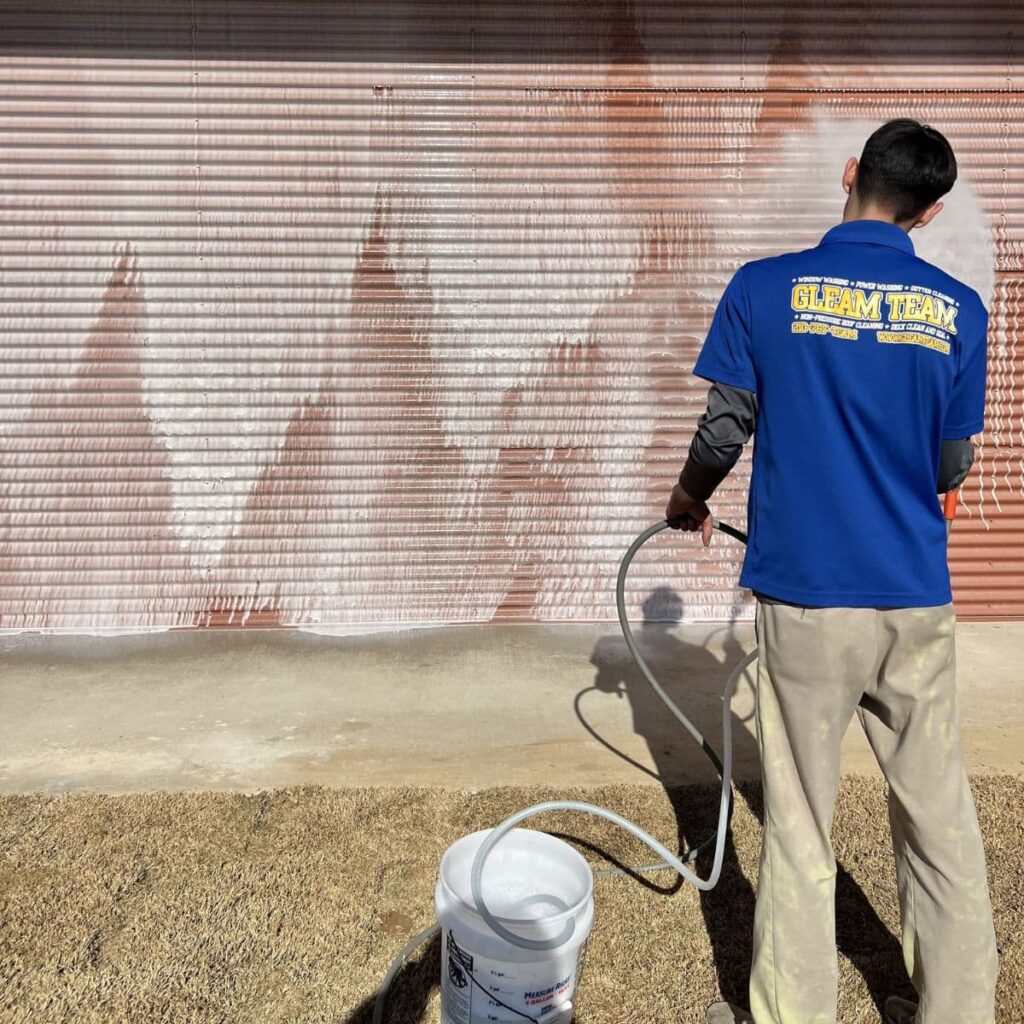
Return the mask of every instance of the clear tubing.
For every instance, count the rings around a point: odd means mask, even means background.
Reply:
[[[661,863],[632,869],[638,871],[672,869],[702,892],[712,890],[720,878],[732,805],[731,783],[733,754],[731,720],[731,704],[740,676],[757,658],[757,649],[750,651],[731,673],[722,696],[722,755],[721,759],[696,727],[675,704],[658,682],[636,644],[626,613],[625,584],[630,565],[637,552],[654,535],[673,526],[664,520],[647,529],[634,540],[621,562],[616,583],[616,599],[619,622],[627,647],[646,681],[672,714],[702,748],[720,776],[722,785],[717,828],[713,836],[680,858],[634,823],[610,810],[577,801],[551,801],[531,806],[512,815],[492,830],[476,854],[471,872],[471,886],[477,912],[497,935],[520,948],[542,951],[555,948],[570,939],[575,926],[571,919],[559,936],[546,940],[529,939],[506,928],[487,908],[482,894],[482,872],[488,854],[502,837],[524,820],[550,811],[569,810],[603,818],[633,835],[663,859]],[[438,926],[434,925],[414,938],[393,961],[378,993],[373,1016],[373,1024],[382,1024],[387,993],[398,971],[414,950],[436,933]],[[702,879],[687,866],[712,842],[715,850],[711,871],[706,879]],[[746,544],[747,536],[731,525],[714,520],[714,528]],[[506,920],[508,924],[535,925],[535,920]]]
[[[675,704],[657,680],[636,644],[628,619],[625,602],[625,582],[632,561],[639,550],[651,537],[672,525],[666,520],[649,527],[634,540],[620,564],[616,588],[616,599],[619,622],[628,648],[645,679],[668,709],[702,748],[715,767],[722,781],[717,829],[714,835],[681,859],[633,822],[607,809],[577,801],[551,801],[529,807],[512,815],[491,831],[476,854],[471,871],[471,887],[477,911],[492,930],[506,941],[521,948],[538,951],[553,949],[569,941],[575,926],[571,918],[559,935],[549,939],[533,939],[517,934],[496,918],[486,906],[482,889],[482,873],[487,856],[502,837],[524,820],[551,811],[574,811],[602,818],[630,833],[662,858],[664,863],[701,891],[713,889],[720,877],[732,805],[731,790],[732,756],[731,702],[741,674],[757,657],[756,649],[748,653],[731,673],[722,697],[722,756],[721,760],[699,730]],[[712,841],[715,849],[711,871],[705,880],[687,866]],[[744,541],[746,537],[735,528],[716,522],[716,528]],[[526,925],[534,922],[505,920],[509,923]]]

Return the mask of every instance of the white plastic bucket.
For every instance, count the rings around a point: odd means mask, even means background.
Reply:
[[[442,859],[435,894],[436,915],[442,930],[441,970],[442,1024],[482,1024],[488,1022],[523,1024],[524,1019],[542,1020],[544,1024],[567,1024],[571,1020],[582,950],[593,926],[593,874],[583,857],[569,845],[537,830],[513,829],[496,844],[483,865],[482,884],[486,906],[502,925],[524,938],[545,940],[562,936],[571,922],[570,934],[556,949],[540,951],[521,948],[496,935],[476,911],[471,888],[471,867],[488,830],[466,836],[449,848]],[[544,897],[555,897],[569,908],[561,910]]]

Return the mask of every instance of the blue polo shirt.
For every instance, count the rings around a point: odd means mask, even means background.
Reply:
[[[988,312],[976,291],[916,256],[910,236],[896,224],[857,219],[831,228],[815,248],[747,263],[736,272],[722,296],[694,371],[700,377],[756,392],[758,408],[748,506],[749,540],[740,585],[786,602],[812,606],[906,607],[942,605],[951,600],[945,528],[935,487],[942,439],[966,438],[983,430]]]

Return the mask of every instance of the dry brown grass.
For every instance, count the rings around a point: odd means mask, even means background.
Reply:
[[[405,938],[430,923],[433,882],[441,854],[456,837],[498,821],[519,806],[554,795],[591,799],[617,809],[667,839],[675,836],[676,809],[697,834],[713,820],[714,796],[704,789],[675,790],[672,803],[660,788],[619,786],[582,791],[513,788],[471,793],[432,789],[294,790],[251,796],[209,794],[3,798],[0,810],[0,1016],[5,1023],[204,1022],[369,1024],[373,990]],[[594,1024],[696,1022],[721,987],[742,998],[759,830],[749,805],[741,800],[734,822],[735,852],[719,889],[704,900],[689,886],[666,895],[623,877],[602,877],[597,884],[597,918],[581,994],[579,1021]],[[906,986],[894,938],[895,901],[882,789],[874,780],[846,780],[838,813],[836,844],[844,869],[839,878],[842,1022],[878,1022],[876,999]],[[1024,1020],[1024,955],[1021,942],[1024,780],[986,777],[975,782],[988,850],[1002,958],[999,1024]],[[390,1021],[437,1021],[437,946],[414,959],[395,986]],[[544,823],[553,830],[571,832],[627,862],[645,858],[646,852],[602,822],[567,815]]]

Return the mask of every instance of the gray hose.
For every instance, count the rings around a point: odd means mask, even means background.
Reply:
[[[702,748],[714,766],[722,782],[717,829],[713,836],[680,858],[634,823],[612,811],[590,804],[574,801],[551,801],[535,805],[511,815],[490,832],[476,854],[471,871],[471,886],[477,912],[497,935],[520,948],[541,951],[558,947],[570,939],[575,927],[571,918],[560,936],[547,940],[532,939],[516,934],[495,918],[486,905],[482,890],[482,871],[488,855],[502,837],[524,820],[550,811],[567,810],[588,814],[607,820],[633,835],[662,858],[662,862],[639,870],[670,868],[701,891],[708,891],[716,885],[720,877],[732,805],[731,783],[732,759],[731,701],[741,674],[757,657],[756,649],[748,653],[731,673],[723,694],[722,723],[723,746],[721,759],[696,727],[675,704],[657,680],[636,644],[627,616],[625,600],[625,584],[629,568],[639,549],[656,534],[675,525],[666,519],[644,530],[631,544],[620,564],[616,587],[616,599],[619,622],[627,647],[646,681],[672,714]],[[416,936],[395,959],[379,991],[373,1015],[373,1024],[381,1024],[386,994],[394,977],[411,952],[435,933],[436,926]],[[712,842],[715,850],[711,871],[706,879],[701,878],[687,866]],[[746,535],[728,524],[714,520],[714,528],[745,543]],[[536,925],[534,919],[506,920],[511,925]],[[545,900],[561,903],[556,897],[546,895]]]
[[[516,934],[494,916],[487,907],[482,893],[482,872],[487,856],[504,835],[524,820],[550,811],[563,810],[575,811],[605,819],[633,835],[662,858],[664,863],[701,891],[711,890],[719,881],[732,806],[731,787],[732,752],[731,703],[740,674],[757,658],[756,650],[749,652],[731,673],[723,694],[722,718],[723,756],[721,760],[702,734],[673,701],[657,680],[636,644],[628,618],[625,599],[625,582],[633,559],[642,546],[654,536],[672,525],[667,519],[652,526],[639,535],[630,546],[621,562],[617,578],[616,599],[619,622],[629,651],[645,679],[666,707],[701,747],[713,764],[722,781],[717,829],[714,835],[681,859],[634,823],[613,812],[595,805],[573,801],[551,801],[532,806],[513,814],[490,832],[476,854],[471,870],[471,887],[477,911],[492,930],[507,942],[522,948],[539,951],[556,948],[569,940],[575,927],[571,918],[562,933],[550,939],[532,939]],[[687,866],[712,842],[715,849],[712,867],[707,879],[702,879]],[[715,528],[745,542],[745,535],[727,524],[715,522]],[[525,921],[507,921],[512,925],[534,923]]]

